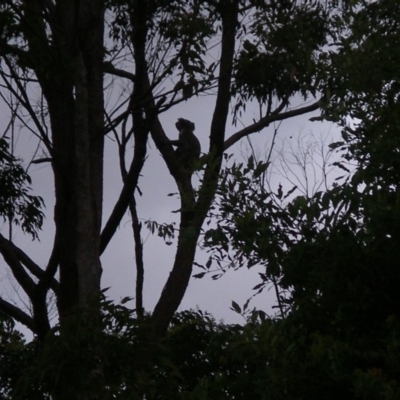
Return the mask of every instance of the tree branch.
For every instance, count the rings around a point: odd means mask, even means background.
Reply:
[[[209,154],[207,156],[207,166],[204,175],[203,184],[200,189],[198,202],[195,206],[195,212],[198,223],[202,224],[215,193],[218,182],[219,173],[224,149],[224,143],[226,124],[231,96],[231,84],[235,46],[235,39],[237,24],[239,2],[236,0],[230,0],[218,6],[222,19],[222,32],[221,55],[217,98],[211,125]]]
[[[25,326],[33,332],[36,333],[33,319],[27,314],[12,304],[1,298],[0,299],[0,310],[11,317]]]
[[[209,159],[200,193],[198,203],[194,203],[193,194],[183,191],[181,198],[181,218],[177,250],[173,268],[154,310],[152,318],[154,325],[154,333],[156,337],[163,336],[172,318],[183,298],[191,277],[197,242],[203,222],[215,193],[223,150],[225,127],[229,109],[230,91],[235,43],[235,36],[237,24],[238,0],[219,2],[217,8],[221,15],[222,21],[222,38],[220,71],[218,81],[218,91],[216,104],[211,125]]]
[[[18,256],[15,250],[15,246],[11,241],[7,240],[4,236],[0,234],[0,252],[3,256],[4,259],[10,268],[14,276],[31,300],[33,297],[36,285],[32,279],[27,273],[22,265]]]
[[[127,71],[119,69],[118,69],[110,62],[108,61],[103,63],[103,68],[104,72],[109,73],[109,74],[121,77],[126,78],[134,82],[136,78],[135,75]]]
[[[143,245],[142,241],[141,232],[142,225],[139,221],[137,212],[136,203],[134,196],[133,196],[130,203],[129,207],[132,219],[132,227],[135,245],[136,274],[136,286],[135,290],[136,312],[138,319],[143,319],[144,315],[143,298],[144,271],[143,250]]]
[[[103,253],[118,227],[128,207],[138,183],[140,173],[142,170],[146,156],[147,149],[148,129],[144,121],[142,119],[141,110],[140,108],[135,111],[131,111],[133,116],[134,124],[135,149],[133,155],[133,159],[128,172],[123,178],[124,185],[118,199],[110,216],[107,221],[101,234],[100,243],[100,254]],[[136,82],[132,95],[131,104],[139,104],[143,99],[143,87]]]
[[[28,270],[36,276],[45,276],[44,271],[25,254],[22,250],[17,247],[10,241],[6,239],[0,234],[0,252],[9,266],[15,278],[27,294],[33,306],[33,319],[25,315],[22,311],[3,300],[2,306],[8,310],[8,314],[27,326],[42,338],[44,338],[50,328],[48,317],[46,300],[47,288],[36,285],[30,276],[26,272],[21,262],[26,266]]]
[[[136,205],[135,196],[133,193],[129,204],[129,208],[132,219],[132,227],[135,245],[136,277],[136,288],[135,292],[136,310],[136,315],[139,320],[143,319],[144,314],[143,299],[144,266],[143,257],[143,245],[141,235],[141,229],[142,225],[139,221]],[[135,131],[132,129],[126,134],[126,123],[124,123],[122,127],[122,136],[121,141],[115,131],[115,137],[118,144],[119,154],[120,171],[124,182],[127,180],[127,172],[125,162],[126,146],[130,137],[132,132],[135,134]],[[133,120],[134,120],[141,125],[143,125],[142,115],[133,115]],[[136,131],[137,136],[139,132]]]
[[[318,101],[308,106],[303,107],[298,109],[291,110],[284,113],[278,114],[273,113],[261,119],[257,122],[241,130],[234,134],[225,141],[224,146],[224,150],[226,150],[234,144],[244,137],[256,132],[257,132],[266,127],[271,123],[275,121],[279,121],[287,119],[296,116],[301,115],[317,110],[320,106],[322,100],[318,100]]]
[[[14,68],[11,62],[6,55],[3,58],[12,78],[16,84],[19,90],[20,94],[13,88],[13,85],[6,80],[5,73],[1,72],[2,77],[8,89],[18,100],[25,108],[29,114],[31,118],[40,134],[34,133],[42,140],[50,154],[52,154],[52,147],[51,142],[45,131],[42,126],[30,102],[30,100],[26,91],[20,80],[20,78]]]
[[[13,251],[20,262],[28,269],[31,274],[40,279],[45,275],[45,271],[30,258],[25,252],[10,241],[9,241],[0,234],[0,247],[3,240],[8,242],[7,245]],[[50,286],[54,292],[58,292],[57,291],[59,284],[57,280],[53,278]]]

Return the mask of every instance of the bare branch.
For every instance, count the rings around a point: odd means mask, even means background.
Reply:
[[[138,318],[142,319],[144,315],[143,298],[144,271],[143,248],[143,244],[141,235],[141,231],[142,225],[139,221],[137,212],[136,201],[133,195],[129,207],[132,219],[132,227],[135,244],[136,277],[135,302],[136,300],[136,313]]]
[[[10,241],[0,234],[0,252],[3,256],[4,259],[12,271],[15,278],[30,298],[32,299],[36,286],[32,278],[28,275],[23,266],[15,250],[16,246]]]
[[[104,251],[114,234],[128,207],[138,182],[138,181],[145,159],[147,143],[147,135],[141,138],[141,144],[136,136],[135,149],[135,154],[128,173],[124,182],[123,188],[111,214],[101,234],[101,253]]]
[[[1,298],[0,299],[0,310],[11,317],[25,326],[33,332],[35,332],[35,328],[33,318],[12,304]]]
[[[104,72],[106,72],[112,75],[113,75],[129,79],[133,82],[136,80],[135,75],[129,72],[124,70],[118,69],[110,62],[109,61],[103,63],[103,68]]]
[[[52,162],[52,158],[45,157],[45,158],[38,159],[32,160],[31,164],[38,164],[50,162],[50,163]]]
[[[37,116],[30,103],[29,98],[25,89],[21,82],[19,77],[8,58],[5,55],[3,58],[10,72],[12,78],[16,84],[20,92],[21,93],[17,93],[17,92],[6,78],[6,75],[1,70],[0,73],[8,89],[18,100],[25,108],[27,110],[40,134],[35,133],[43,142],[50,153],[52,153],[52,146],[50,141]]]
[[[45,271],[38,265],[22,250],[13,243],[5,238],[0,234],[0,252],[3,254],[1,247],[6,247],[10,250],[7,251],[13,252],[20,262],[28,269],[31,274],[40,279],[45,275]],[[50,287],[56,292],[58,288],[59,284],[56,279],[52,279]]]
[[[311,112],[317,110],[320,106],[320,99],[318,101],[308,106],[303,107],[298,109],[294,109],[283,113],[273,113],[261,119],[257,122],[239,131],[226,140],[224,144],[224,150],[226,150],[234,144],[244,137],[261,130],[266,127],[271,123],[275,121],[280,121]]]

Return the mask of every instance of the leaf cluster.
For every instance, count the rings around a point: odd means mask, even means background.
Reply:
[[[9,146],[5,138],[0,138],[0,215],[4,221],[8,220],[9,222],[21,227],[23,231],[30,234],[33,238],[37,238],[37,232],[42,226],[44,215],[41,210],[44,204],[41,197],[30,194],[30,189],[31,179],[21,164],[9,151]]]
[[[244,40],[243,47],[240,51],[236,64],[234,91],[242,100],[255,99],[264,104],[271,95],[276,96],[279,100],[286,99],[299,92],[305,99],[310,92],[315,96],[319,83],[320,71],[323,66],[323,50],[327,43],[330,31],[328,14],[324,7],[318,2],[310,2],[289,6],[283,2],[273,2],[256,12],[250,26],[248,38]]]

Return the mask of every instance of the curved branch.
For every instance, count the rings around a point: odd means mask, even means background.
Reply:
[[[25,326],[33,332],[36,333],[33,318],[12,304],[1,298],[0,299],[0,310],[11,317]]]
[[[31,277],[27,273],[22,265],[20,260],[15,250],[16,246],[10,241],[0,234],[0,252],[6,262],[10,268],[15,278],[24,290],[31,300],[33,298],[36,285]]]
[[[45,337],[50,327],[47,310],[46,298],[48,286],[41,284],[41,279],[37,285],[23,267],[23,265],[34,275],[40,278],[44,278],[55,291],[58,287],[58,282],[41,269],[30,257],[10,241],[6,239],[0,234],[0,252],[9,266],[15,278],[27,294],[33,306],[33,318],[29,317],[19,309],[4,300],[0,305],[0,309],[7,310],[8,315],[13,317],[20,322],[27,326],[41,338]]]
[[[45,275],[45,271],[37,264],[22,250],[13,243],[5,238],[0,233],[0,251],[2,254],[1,246],[8,246],[9,250],[13,252],[20,262],[28,269],[31,274],[40,279]],[[57,280],[53,278],[50,286],[54,292],[58,292],[57,291],[59,284]]]
[[[303,107],[298,109],[291,110],[284,113],[278,114],[273,113],[261,119],[257,122],[241,130],[234,134],[225,141],[224,146],[224,150],[226,150],[234,144],[244,137],[256,132],[257,132],[266,127],[271,123],[275,121],[281,121],[296,116],[305,114],[316,110],[320,107],[321,103],[321,99],[316,102],[308,106]]]
[[[123,188],[111,214],[107,221],[101,234],[100,254],[103,253],[118,227],[128,207],[138,182],[139,176],[144,162],[146,150],[146,144],[144,144],[144,149],[138,149],[139,147],[136,142],[135,151],[135,155],[126,178]],[[147,138],[145,140],[147,144]]]

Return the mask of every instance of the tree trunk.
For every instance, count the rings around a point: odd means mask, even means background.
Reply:
[[[44,2],[25,0],[26,16],[31,21],[32,31],[28,37],[31,60],[48,105],[52,135],[52,159],[55,181],[55,205],[54,216],[56,232],[52,263],[59,266],[60,282],[57,299],[60,318],[62,340],[81,348],[83,357],[91,360],[91,369],[79,377],[80,382],[72,382],[68,376],[61,376],[55,389],[54,398],[101,399],[102,386],[99,350],[94,343],[89,349],[84,341],[89,337],[94,338],[99,333],[101,264],[100,259],[100,235],[102,210],[103,152],[104,140],[103,69],[104,0],[83,0],[79,1],[59,0],[47,10],[42,9]],[[43,14],[47,16],[51,32],[51,40],[47,39],[48,33],[42,19]],[[73,322],[81,320],[85,323],[80,325]]]
[[[174,265],[160,298],[154,310],[153,317],[154,332],[156,337],[163,335],[167,329],[173,315],[177,310],[183,298],[189,283],[192,271],[196,248],[202,225],[206,216],[216,191],[224,146],[225,130],[231,96],[230,89],[232,75],[238,12],[238,0],[230,0],[218,6],[222,21],[221,59],[217,98],[211,127],[209,157],[202,185],[197,202],[194,201],[192,186],[189,179],[182,178],[177,174],[173,174],[177,181],[181,197],[181,221],[177,248]],[[170,170],[174,171],[174,167],[169,166]],[[156,143],[158,138],[153,136]],[[160,151],[164,154],[161,147]],[[167,162],[169,158],[165,157]]]
[[[58,261],[60,268],[60,288],[58,301],[61,323],[65,316],[78,307],[84,309],[93,302],[99,300],[101,271],[100,258],[100,235],[102,204],[103,151],[104,139],[103,114],[103,74],[102,70],[104,13],[102,0],[86,0],[79,3],[60,1],[56,4],[54,24],[58,29],[54,33],[54,52],[61,56],[63,67],[57,69],[58,74],[51,82],[39,72],[43,89],[48,103],[51,121],[53,145],[53,165],[55,177],[56,202],[55,206],[56,242]]]

